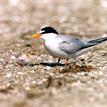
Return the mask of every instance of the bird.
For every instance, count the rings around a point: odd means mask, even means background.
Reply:
[[[56,58],[58,58],[57,64],[58,62],[59,64],[61,59],[66,59],[65,64],[67,64],[69,59],[73,59],[74,57],[74,59],[88,51],[90,48],[103,42],[107,40],[107,37],[104,37],[95,39],[87,40],[83,40],[79,38],[73,37],[75,36],[67,35],[62,35],[57,32],[57,30],[54,30],[56,29],[50,26],[45,26],[47,27],[42,27],[39,32],[36,32],[38,33],[32,35],[32,38],[42,38],[44,41],[44,46],[48,53],[52,56]]]

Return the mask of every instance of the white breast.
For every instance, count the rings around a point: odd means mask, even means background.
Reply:
[[[60,51],[59,45],[59,41],[54,39],[55,40],[51,40],[50,38],[50,40],[45,42],[45,47],[48,53],[54,57],[59,58],[63,58],[64,59],[69,57],[66,53],[61,50]]]
[[[45,47],[48,53],[52,56],[58,58],[67,59],[65,58],[69,58],[72,56],[70,56],[59,48],[59,44],[62,40],[63,39],[56,37],[59,35],[56,34],[51,33],[47,34],[42,34],[44,35],[40,37],[45,41]]]

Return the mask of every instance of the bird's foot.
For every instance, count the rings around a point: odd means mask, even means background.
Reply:
[[[66,59],[64,63],[65,65],[66,66],[70,64],[71,63],[67,61],[69,61],[69,59]]]

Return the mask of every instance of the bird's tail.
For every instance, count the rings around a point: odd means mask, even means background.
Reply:
[[[105,41],[107,41],[107,37],[103,37],[103,38],[96,39],[87,41],[87,47],[90,47],[101,43]]]

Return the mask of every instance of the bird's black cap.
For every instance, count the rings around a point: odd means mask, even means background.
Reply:
[[[51,27],[47,26],[49,27],[44,27],[40,30],[43,31],[41,34],[51,33],[58,34],[58,32],[52,27]]]

